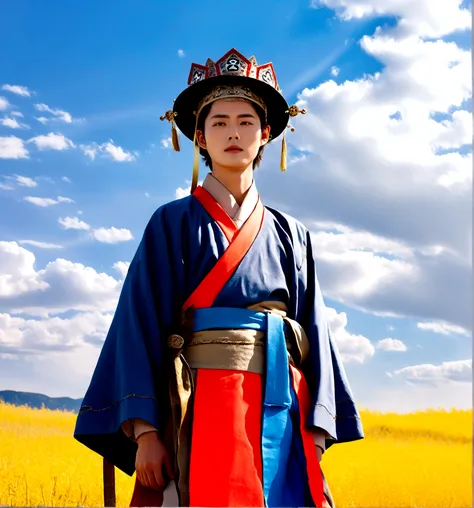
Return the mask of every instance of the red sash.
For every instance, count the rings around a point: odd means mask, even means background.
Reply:
[[[193,306],[197,308],[206,308],[212,306],[215,299],[249,250],[260,230],[264,214],[264,208],[259,198],[254,211],[239,231],[234,223],[222,208],[206,190],[199,186],[193,194],[211,216],[220,226],[229,241],[229,246],[211,270],[182,306],[183,310]]]
[[[213,219],[220,227],[230,244],[233,238],[239,230],[233,221],[218,202],[202,187],[198,186],[194,192],[193,195],[201,204]]]

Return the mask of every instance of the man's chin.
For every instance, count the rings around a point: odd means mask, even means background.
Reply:
[[[251,161],[245,160],[240,160],[238,161],[223,161],[219,163],[219,167],[220,166],[224,169],[234,172],[243,172],[251,165]]]

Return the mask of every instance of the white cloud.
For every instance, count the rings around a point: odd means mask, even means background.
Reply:
[[[301,162],[305,160],[306,160],[307,156],[304,154],[301,155],[293,156],[288,157],[288,166],[292,166],[293,165]]]
[[[11,159],[28,158],[28,150],[25,148],[23,140],[17,137],[13,136],[7,137],[0,137],[0,159]]]
[[[375,350],[369,339],[361,335],[355,335],[350,333],[346,330],[347,322],[347,315],[343,312],[339,313],[333,308],[327,307],[327,317],[330,329],[338,348],[342,360],[346,363],[364,363],[366,359],[371,358],[374,354]]]
[[[189,188],[184,188],[178,187],[175,192],[175,197],[176,199],[180,199],[185,197],[189,195],[190,193],[191,186],[187,187]]]
[[[339,74],[340,70],[337,66],[333,66],[332,68],[331,66],[331,75],[337,77]]]
[[[65,229],[84,230],[89,230],[90,226],[86,223],[85,222],[80,220],[76,217],[66,217],[64,218],[59,218],[58,220],[59,224],[65,228]]]
[[[0,353],[20,356],[27,356],[54,351],[62,352],[79,348],[85,341],[98,347],[102,344],[111,322],[113,316],[94,311],[92,312],[79,313],[70,318],[65,319],[58,317],[52,317],[44,319],[25,319],[21,317],[14,317],[6,313],[0,313]]]
[[[119,261],[119,262],[114,263],[113,268],[118,271],[123,279],[126,277],[130,264],[130,262]]]
[[[66,123],[72,123],[73,121],[71,114],[65,111],[59,109],[55,109],[51,108],[45,104],[35,104],[35,109],[40,112],[47,112],[54,116],[51,118],[41,117],[37,120],[42,122],[40,123],[47,123],[52,120],[57,120]]]
[[[469,331],[465,328],[448,323],[444,322],[420,322],[416,324],[418,328],[423,330],[445,335],[450,335],[455,334],[469,336],[471,335]]]
[[[109,142],[105,143],[102,147],[103,152],[109,156],[113,160],[120,162],[130,162],[136,159],[131,153],[125,151],[122,147],[114,145],[112,140]]]
[[[413,249],[402,242],[371,233],[370,231],[356,230],[346,225],[335,223],[328,223],[316,221],[311,224],[316,228],[320,230],[315,236],[315,240],[319,246],[333,253],[343,254],[349,251],[368,252],[398,256],[407,258],[413,256]]]
[[[47,149],[63,151],[75,147],[74,143],[63,135],[54,133],[50,133],[47,135],[40,135],[32,138],[27,142],[36,144],[37,148],[40,150],[49,150]]]
[[[433,385],[449,383],[471,383],[472,379],[472,359],[464,360],[445,362],[439,365],[427,364],[416,365],[402,368],[393,372],[393,376],[398,376],[405,380],[408,384],[431,384]]]
[[[401,36],[415,34],[426,37],[441,37],[456,31],[469,29],[471,25],[471,16],[469,10],[461,8],[462,0],[446,0],[437,2],[430,0],[419,0],[415,2],[401,2],[397,0],[385,0],[381,2],[377,0],[311,0],[314,8],[325,6],[335,10],[343,20],[359,19],[371,16],[395,16],[400,18],[396,27],[393,31]]]
[[[339,233],[321,231],[312,235],[313,242],[318,248],[316,254],[320,266],[320,270],[326,274],[326,281],[323,286],[331,297],[345,303],[359,300],[370,295],[378,288],[385,285],[390,279],[416,276],[413,265],[408,261],[399,258],[411,258],[411,250],[400,243],[365,232],[357,232],[339,226]],[[389,254],[390,258],[383,254]]]
[[[44,207],[50,206],[58,204],[58,201],[54,199],[50,198],[44,198],[38,197],[28,196],[23,198],[25,199],[24,200],[33,204],[37,206]]]
[[[91,236],[96,240],[100,242],[105,243],[113,244],[132,240],[133,236],[130,230],[126,229],[119,229],[114,227],[106,228],[101,228],[95,229],[91,232]]]
[[[1,96],[0,97],[0,111],[4,111],[10,107],[8,100]]]
[[[320,231],[312,235],[318,267],[319,276],[324,293],[332,299],[359,310],[382,316],[407,317],[442,320],[452,325],[467,328],[470,322],[469,283],[470,266],[468,260],[460,259],[458,255],[444,248],[410,247],[404,243],[364,232],[356,231],[340,225],[332,225],[333,231]],[[444,287],[444,299],[439,298],[438,287]]]
[[[180,57],[184,57],[185,55],[185,54],[184,50],[180,49],[178,51],[178,56]]]
[[[7,127],[15,129],[28,129],[29,127],[28,125],[23,123],[19,123],[15,118],[3,117],[5,118],[0,119],[0,125],[2,125],[5,127]]]
[[[49,119],[45,117],[35,117],[36,120],[44,125],[46,125],[48,123]]]
[[[60,196],[59,195],[57,199],[26,196],[24,200],[33,204],[37,206],[44,207],[52,206],[61,203],[73,203],[74,201],[69,198]]]
[[[162,138],[160,142],[163,148],[168,148],[172,146],[172,138],[170,137],[166,138]]]
[[[18,85],[12,85],[6,84],[2,86],[2,90],[11,92],[12,93],[22,96],[26,97],[30,97],[34,92],[30,91],[27,87]]]
[[[12,116],[20,117],[23,118],[24,116],[21,112],[15,111],[13,111],[9,114]]]
[[[0,312],[15,313],[24,313],[43,316],[69,311],[95,311],[99,309],[103,312],[112,312],[117,304],[121,283],[105,273],[98,273],[92,268],[60,258],[47,264],[44,269],[36,271],[35,266],[35,256],[31,252],[14,242],[0,242]]]
[[[47,249],[61,249],[62,247],[61,245],[43,242],[32,240],[20,240],[18,243],[21,245],[29,245],[40,248]]]
[[[6,184],[0,183],[0,189],[3,190],[14,190],[14,187],[10,185]]]
[[[186,187],[178,187],[175,191],[175,199],[180,199],[189,196],[191,191],[191,183],[190,181],[186,181]],[[199,186],[202,185],[203,181],[201,180],[197,182]]]
[[[6,127],[12,128],[15,129],[20,128],[20,124],[16,119],[12,118],[5,117],[0,119],[0,124]]]
[[[31,188],[35,187],[39,184],[33,179],[29,177],[19,175],[15,175],[17,183],[21,186],[23,186]]]
[[[64,176],[60,179],[63,181],[67,183],[71,183],[71,181],[68,177]]]
[[[397,339],[389,338],[379,340],[376,344],[376,349],[386,351],[403,352],[407,351],[406,345],[401,341]]]
[[[472,139],[472,115],[469,111],[459,110],[453,112],[451,119],[442,121],[439,125],[439,134],[433,141],[433,145],[435,148],[448,149],[457,149],[464,145],[469,144]]]
[[[87,156],[92,160],[94,160],[97,154],[98,150],[98,145],[81,145],[80,147],[83,152]]]
[[[0,298],[20,295],[31,291],[42,290],[47,287],[47,283],[41,280],[34,268],[35,255],[14,242],[6,242],[0,241]]]
[[[80,147],[83,152],[87,156],[93,161],[99,153],[104,157],[112,160],[118,162],[131,162],[135,160],[136,156],[131,153],[126,151],[121,147],[114,144],[113,139],[108,142],[100,145],[96,143],[94,143],[87,145],[81,145]]]
[[[32,253],[14,242],[0,242],[0,385],[7,389],[33,391],[56,396],[82,397],[87,387],[116,307],[122,283],[104,273],[98,273],[93,268],[59,258],[40,269],[35,267],[37,261]],[[68,317],[61,317],[56,314],[66,312]],[[41,318],[33,320],[32,315]]]

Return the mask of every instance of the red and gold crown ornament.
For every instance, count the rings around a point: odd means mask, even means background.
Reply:
[[[199,147],[196,140],[197,123],[202,109],[207,105],[219,99],[242,99],[250,101],[258,106],[264,111],[267,124],[271,127],[271,139],[278,137],[288,126],[289,118],[305,112],[294,105],[290,107],[281,92],[273,65],[268,63],[259,66],[255,57],[246,58],[234,48],[215,62],[208,58],[205,65],[192,63],[188,78],[188,87],[181,92],[174,102],[173,110],[168,110],[160,119],[170,121],[172,128],[172,144],[174,150],[180,151],[177,127],[189,139],[193,141],[195,152],[191,193],[197,185],[199,166]],[[282,141],[282,149],[280,169],[286,171],[286,140],[284,135]]]

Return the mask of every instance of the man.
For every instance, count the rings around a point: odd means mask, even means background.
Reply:
[[[127,273],[117,309],[77,420],[74,437],[131,476],[136,469],[137,479],[131,506],[161,506],[164,487],[175,488],[179,506],[334,506],[319,463],[323,452],[332,444],[364,438],[360,419],[336,346],[329,329],[315,267],[315,249],[308,230],[294,218],[262,205],[252,174],[259,164],[265,146],[287,129],[289,117],[305,111],[288,105],[281,94],[272,64],[258,65],[254,57],[247,59],[233,48],[215,63],[209,59],[205,66],[192,64],[188,85],[164,117],[172,123],[173,148],[179,150],[177,128],[194,143],[195,155],[191,196],[161,206],[151,218]],[[211,170],[201,186],[197,186],[200,154]],[[285,169],[286,146],[283,137],[281,169]]]

